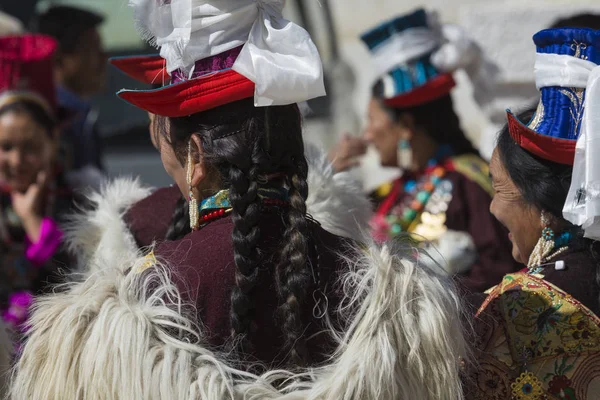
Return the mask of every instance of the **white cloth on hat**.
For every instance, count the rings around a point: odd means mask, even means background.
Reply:
[[[436,12],[428,12],[428,27],[420,27],[410,28],[396,34],[372,50],[377,77],[380,78],[398,67],[431,53],[431,62],[441,72],[450,73],[463,68],[470,78],[474,87],[474,96],[479,104],[484,105],[491,101],[499,68],[490,59],[486,57],[480,46],[458,25],[447,24],[441,25]]]
[[[537,53],[534,71],[536,83],[536,87],[539,89],[546,87],[587,88],[591,71],[598,66],[593,62],[567,55]]]
[[[145,38],[161,49],[161,55],[166,61],[168,73],[181,69],[190,76],[194,71],[195,62],[243,45],[241,53],[232,68],[255,83],[255,106],[283,105],[304,101],[325,95],[322,64],[317,50],[308,33],[301,27],[283,18],[282,13],[286,0],[171,0],[167,5],[165,0],[129,0],[139,29]]]
[[[538,53],[536,57],[535,71],[536,83],[537,88],[550,87],[560,87],[580,89],[586,89],[579,136],[576,143],[576,149],[570,189],[563,210],[563,217],[574,224],[582,227],[585,233],[585,237],[600,241],[600,114],[596,110],[600,109],[600,67],[593,62],[568,55],[548,54]]]
[[[427,27],[416,27],[407,29],[393,36],[372,50],[372,57],[374,62],[376,75],[380,77],[392,71],[400,66],[405,65],[411,61],[418,59],[438,48],[443,41],[443,37],[434,30]]]
[[[17,34],[24,32],[23,24],[16,18],[10,15],[0,11],[0,37],[5,36]]]
[[[583,228],[585,233],[585,237],[596,240],[600,240],[600,115],[596,110],[600,110],[600,66],[590,61],[567,55],[547,54],[537,54],[535,70],[536,78],[536,83],[539,88],[556,86],[560,87],[586,89],[580,132],[577,142],[570,189],[563,210],[563,216],[570,222]]]
[[[446,24],[442,26],[443,37],[445,41],[436,52],[432,54],[431,61],[434,66],[439,70],[445,72],[451,72],[462,69],[466,72],[470,79],[474,88],[473,96],[479,105],[487,105],[492,101],[496,85],[496,81],[500,71],[498,66],[488,57],[482,49],[468,34],[465,29],[457,25],[451,24]]]

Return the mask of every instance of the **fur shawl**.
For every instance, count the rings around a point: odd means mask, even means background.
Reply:
[[[206,348],[202,329],[183,315],[181,298],[170,278],[167,266],[158,264],[149,265],[137,248],[121,217],[130,205],[149,194],[133,180],[118,180],[90,198],[96,205],[95,210],[73,218],[67,235],[71,249],[79,253],[83,262],[79,278],[56,293],[37,300],[30,322],[31,328],[20,359],[15,368],[11,385],[11,398],[16,399],[94,400],[99,399],[273,399],[454,400],[462,398],[458,360],[466,354],[459,302],[451,281],[439,268],[418,265],[413,250],[398,244],[378,247],[363,236],[371,208],[347,174],[333,174],[325,159],[310,155],[309,212],[330,232],[360,240],[363,244],[347,260],[347,269],[342,281],[345,298],[337,311],[346,325],[342,332],[330,331],[338,344],[337,350],[324,367],[303,371],[273,371],[260,377],[236,369],[222,356]],[[142,265],[144,273],[133,273]]]

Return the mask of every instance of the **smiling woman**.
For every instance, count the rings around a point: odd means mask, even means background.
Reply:
[[[595,232],[597,213],[593,206],[597,194],[587,180],[594,175],[588,167],[598,154],[595,144],[586,140],[586,135],[598,134],[583,115],[583,108],[578,99],[586,99],[586,115],[594,118],[593,98],[599,95],[596,80],[600,71],[586,73],[591,77],[574,82],[552,80],[552,76],[563,78],[573,76],[571,68],[581,62],[595,69],[600,62],[600,32],[587,29],[555,29],[540,32],[533,37],[538,49],[538,63],[544,63],[544,55],[552,55],[547,65],[536,65],[536,71],[545,71],[546,76],[538,76],[537,86],[541,88],[541,100],[535,113],[530,110],[516,116],[508,113],[508,123],[500,133],[490,166],[495,193],[491,206],[493,215],[509,229],[514,258],[528,267],[522,271],[508,275],[490,291],[475,320],[475,326],[479,334],[478,367],[469,381],[468,398],[559,399],[596,399],[600,390],[600,280],[600,249]],[[591,220],[578,222],[573,214],[588,216]],[[591,158],[582,163],[584,154]],[[583,184],[577,178],[585,177]]]
[[[56,148],[55,143],[54,120],[49,117],[41,104],[31,99],[27,100],[15,98],[14,102],[9,102],[0,109],[0,176],[6,185],[19,192],[25,192],[30,185],[36,181],[39,172],[48,170]]]
[[[491,161],[490,168],[495,194],[490,209],[493,215],[509,229],[513,248],[513,257],[519,262],[526,266],[539,238],[540,226],[543,211],[544,217],[553,227],[556,232],[570,231],[574,227],[562,217],[562,209],[568,195],[572,172],[571,166],[549,161],[533,156],[517,144],[512,138],[506,126],[499,135],[497,146]],[[525,121],[531,120],[534,114],[533,110],[529,110],[519,115],[519,119]]]

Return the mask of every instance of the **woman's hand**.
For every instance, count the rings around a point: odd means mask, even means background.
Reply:
[[[41,227],[43,216],[42,208],[43,198],[47,181],[47,173],[44,171],[40,171],[35,182],[30,185],[24,193],[14,191],[11,193],[12,201],[12,206],[16,214],[21,220],[26,233],[30,240],[35,243],[39,240]]]
[[[345,133],[342,138],[328,154],[328,158],[336,172],[342,172],[359,165],[360,163],[359,158],[367,152],[367,142],[363,139],[359,137],[354,137],[347,133]]]

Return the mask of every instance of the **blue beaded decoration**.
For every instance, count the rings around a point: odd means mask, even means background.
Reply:
[[[544,240],[549,241],[555,240],[554,239],[555,235],[553,230],[551,228],[547,227],[545,227],[542,231],[542,236]]]

